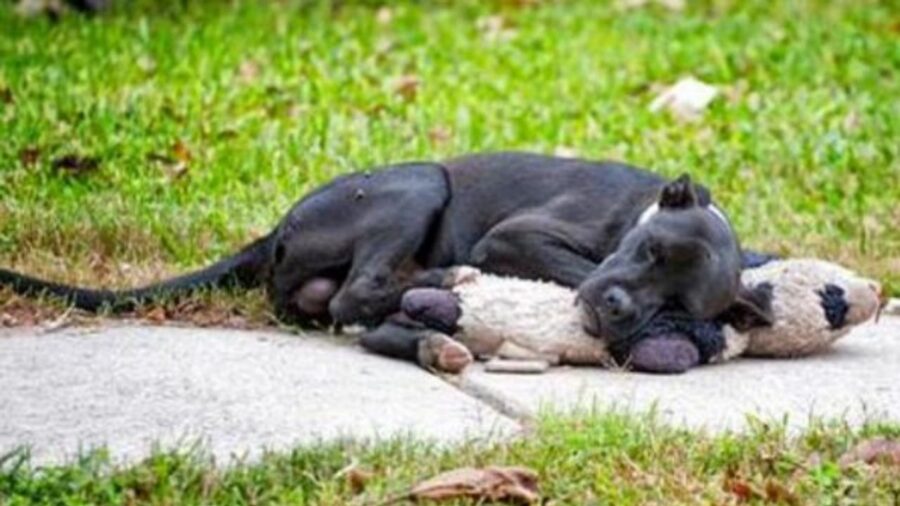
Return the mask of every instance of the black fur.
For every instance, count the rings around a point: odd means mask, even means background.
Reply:
[[[610,353],[617,363],[624,364],[628,361],[632,349],[637,343],[646,339],[667,336],[686,338],[697,347],[699,354],[699,362],[703,364],[708,363],[710,359],[720,353],[725,348],[725,340],[721,322],[697,320],[690,317],[680,310],[664,310],[659,313],[637,334],[627,339],[615,339],[610,341],[609,348]]]
[[[107,309],[115,312],[132,310],[136,307],[147,302],[162,298],[180,296],[207,288],[251,288],[259,286],[264,281],[262,274],[268,261],[270,237],[266,236],[252,243],[236,254],[202,270],[141,288],[119,291],[80,288],[42,280],[0,268],[0,285],[9,287],[21,295],[30,296],[50,295],[64,299],[76,307],[90,311],[97,311]]]

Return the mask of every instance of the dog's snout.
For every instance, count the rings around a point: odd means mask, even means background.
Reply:
[[[612,320],[618,320],[627,318],[633,315],[635,309],[632,299],[625,290],[617,286],[608,289],[603,295],[603,308]]]

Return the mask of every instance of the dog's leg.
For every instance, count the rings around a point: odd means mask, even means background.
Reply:
[[[414,288],[405,292],[401,301],[401,309],[404,315],[428,327],[451,335],[457,331],[457,325],[462,313],[458,299],[451,291],[437,288]]]
[[[596,264],[579,251],[574,241],[565,235],[566,225],[558,220],[541,216],[528,215],[515,218],[501,223],[494,227],[473,249],[471,257],[471,265],[492,273],[553,281],[569,287],[577,286],[596,268]]]
[[[410,325],[392,321],[388,321],[373,329],[362,334],[360,344],[369,351],[386,356],[416,363],[423,367],[451,373],[458,373],[474,360],[473,356],[464,346],[447,335],[415,324]]]
[[[449,191],[443,169],[434,164],[405,164],[366,174],[355,174],[337,180],[308,196],[291,210],[279,227],[273,248],[274,255],[269,294],[280,318],[301,321],[311,316],[304,308],[309,301],[318,312],[323,290],[314,290],[313,297],[305,297],[304,290],[313,278],[327,278],[339,285],[336,291],[327,295],[327,318],[341,324],[376,324],[398,310],[401,296],[418,270],[415,259],[429,237],[432,226],[440,216],[449,197]]]

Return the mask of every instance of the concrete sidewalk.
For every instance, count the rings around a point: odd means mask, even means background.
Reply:
[[[516,376],[485,373],[482,368],[471,368],[459,382],[463,389],[481,397],[491,399],[505,412],[522,416],[532,416],[544,410],[563,412],[598,408],[642,412],[653,409],[668,423],[713,430],[739,430],[746,426],[748,414],[766,420],[780,420],[786,417],[789,427],[802,428],[814,417],[841,418],[858,425],[866,420],[891,420],[900,422],[900,317],[886,316],[877,323],[860,326],[824,354],[793,360],[745,359],[697,368],[683,375],[665,376],[579,368],[557,368],[538,376]]]
[[[35,462],[57,462],[90,447],[106,444],[116,460],[135,460],[147,454],[155,441],[165,448],[188,445],[201,439],[219,461],[227,461],[231,455],[255,457],[263,447],[274,449],[336,437],[381,438],[410,434],[423,438],[449,442],[496,437],[518,431],[518,424],[416,366],[374,356],[324,335],[301,337],[268,331],[239,331],[161,327],[118,326],[99,329],[74,329],[43,335],[25,329],[0,331],[0,454],[20,445],[31,445]]]
[[[667,421],[712,429],[741,429],[749,412],[777,420],[787,415],[792,426],[803,426],[811,415],[842,417],[855,424],[868,417],[900,421],[900,316],[887,316],[877,325],[862,326],[824,355],[797,360],[744,360],[696,369],[682,376],[658,376],[589,369],[560,368],[538,376],[486,374],[476,366],[455,381],[447,382],[412,365],[371,355],[348,343],[319,333],[300,337],[274,331],[244,331],[115,325],[96,329],[74,328],[43,335],[38,329],[0,329],[0,454],[22,445],[32,446],[35,463],[61,462],[85,449],[106,444],[115,460],[132,461],[147,454],[155,442],[168,449],[200,440],[222,462],[233,456],[256,456],[262,448],[283,449],[298,444],[341,437],[380,438],[409,434],[444,442],[494,439],[518,433],[522,423],[545,407],[556,411],[617,407],[640,412],[656,408]]]

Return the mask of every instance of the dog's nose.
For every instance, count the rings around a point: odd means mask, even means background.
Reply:
[[[629,317],[634,314],[634,305],[631,298],[625,290],[620,287],[616,286],[607,290],[603,296],[603,309],[610,318],[614,320],[621,320]]]

